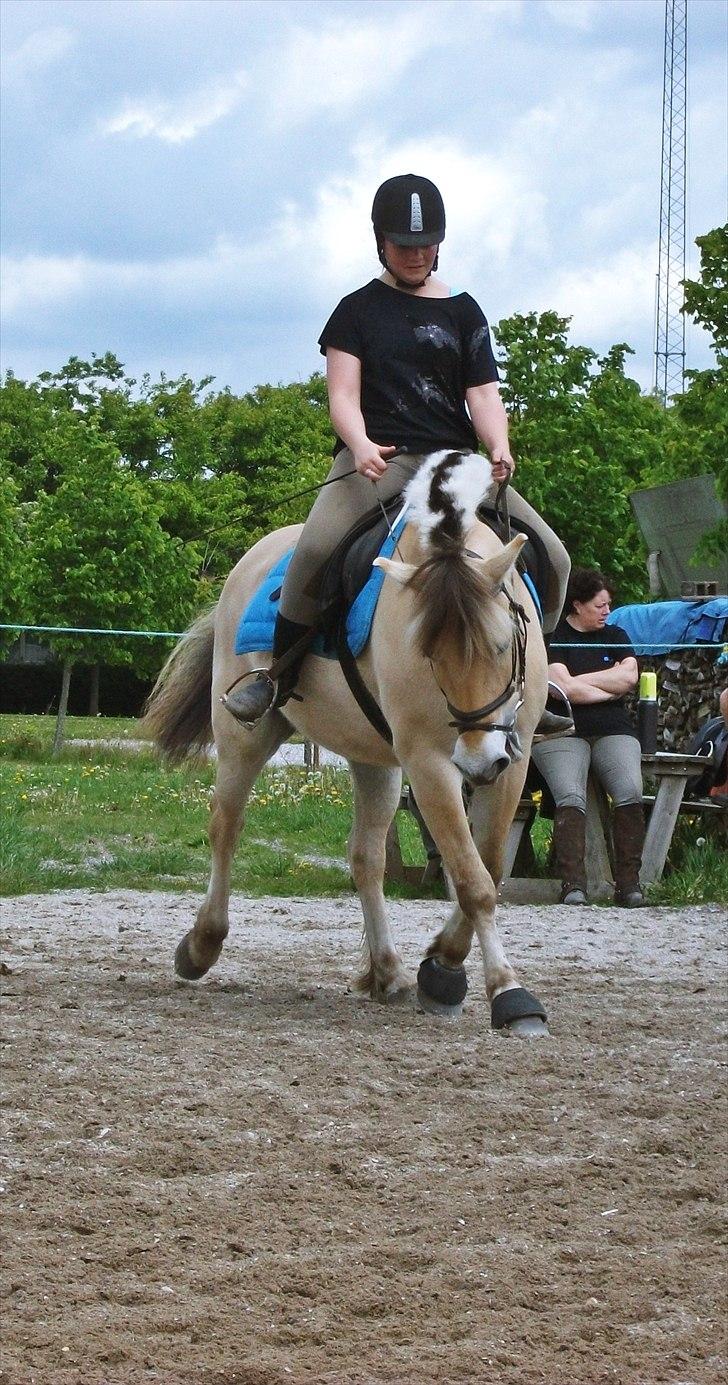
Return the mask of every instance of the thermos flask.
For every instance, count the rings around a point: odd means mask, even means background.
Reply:
[[[656,672],[645,672],[640,675],[638,717],[638,732],[641,748],[643,754],[655,754],[657,749],[657,723],[658,713]]]

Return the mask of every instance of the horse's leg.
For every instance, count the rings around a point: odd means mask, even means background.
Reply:
[[[514,764],[492,784],[479,787],[474,792],[469,805],[468,814],[472,835],[481,857],[496,886],[501,884],[503,873],[503,860],[509,832],[519,804],[526,776],[528,760],[523,760]]]
[[[355,763],[350,763],[354,792],[354,816],[348,847],[350,869],[362,906],[365,930],[365,970],[356,982],[357,989],[368,992],[373,999],[386,1002],[402,998],[412,987],[395,945],[387,917],[383,886],[387,832],[398,807],[401,789],[401,773],[399,769]]]
[[[495,921],[497,886],[474,841],[463,807],[460,776],[449,761],[431,759],[428,763],[407,763],[407,771],[421,811],[439,847],[458,902],[447,923],[433,941],[418,974],[420,998],[428,1009],[452,1015],[459,1014],[468,985],[463,964],[470,950],[474,932],[480,941],[486,988],[494,1026],[525,1034],[546,1032],[544,1007],[521,987],[501,941]],[[505,836],[510,825],[508,810],[514,812],[522,787],[521,774],[514,769],[512,779],[501,788],[499,796],[497,783],[491,787],[497,795],[483,824],[488,856],[496,872],[501,870],[502,854],[499,832]],[[513,992],[512,1000],[497,1000],[508,992]]]
[[[216,738],[218,761],[215,786],[212,799],[208,834],[212,857],[210,878],[206,895],[193,927],[180,942],[175,952],[175,970],[185,980],[196,980],[203,976],[218,959],[229,928],[228,912],[231,868],[235,849],[243,825],[245,805],[256,778],[272,754],[290,735],[291,728],[283,716],[274,713],[265,717],[253,732],[242,731],[225,713],[227,719]]]

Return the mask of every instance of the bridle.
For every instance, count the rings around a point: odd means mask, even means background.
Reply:
[[[527,631],[529,620],[522,605],[516,601],[508,591],[502,588],[509,605],[512,631],[511,652],[512,660],[510,677],[507,686],[501,694],[486,705],[472,711],[463,711],[450,702],[444,693],[447,708],[453,719],[448,724],[458,730],[461,734],[469,731],[482,731],[486,733],[500,731],[505,734],[508,751],[512,759],[520,759],[523,754],[516,724],[517,714],[523,704],[523,694],[525,686]],[[516,695],[516,703],[510,716],[499,723],[484,720],[491,714],[510,701]]]

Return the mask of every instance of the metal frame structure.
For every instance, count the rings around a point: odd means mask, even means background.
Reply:
[[[666,405],[670,396],[683,392],[685,363],[685,319],[682,311],[683,297],[682,281],[686,272],[686,157],[687,135],[687,0],[665,0],[665,25],[659,253],[657,287],[655,367],[655,390]]]

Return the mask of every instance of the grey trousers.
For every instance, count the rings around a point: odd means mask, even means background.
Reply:
[[[548,785],[557,808],[570,806],[586,812],[587,778],[591,768],[616,807],[642,801],[641,747],[637,738],[627,735],[609,735],[584,739],[576,737],[562,737],[537,743],[532,749],[532,759]]]
[[[308,625],[314,624],[318,610],[318,596],[324,569],[337,544],[352,525],[377,503],[377,497],[385,503],[399,493],[416,472],[427,454],[402,454],[388,463],[386,473],[376,483],[355,472],[352,453],[346,447],[338,453],[327,479],[340,478],[320,491],[312,507],[293,555],[283,584],[280,602],[280,613],[289,620]],[[542,519],[513,488],[508,488],[508,505],[512,520],[524,520],[536,531],[544,543],[550,564],[549,583],[544,605],[544,633],[549,634],[555,627],[563,606],[570,567],[569,557],[560,540]],[[496,491],[494,486],[485,497],[485,504],[493,505]]]

